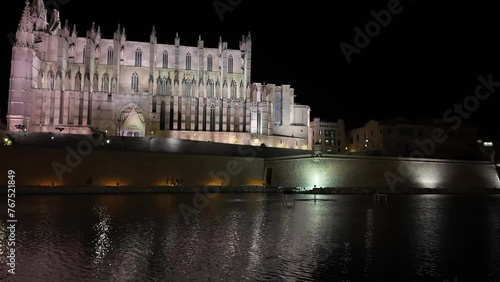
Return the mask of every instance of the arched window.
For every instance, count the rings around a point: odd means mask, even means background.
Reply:
[[[113,48],[111,45],[108,49],[107,54],[107,63],[108,65],[112,65],[114,60],[113,53]]]
[[[162,67],[164,68],[168,68],[168,53],[166,50],[163,52],[162,59]]]
[[[229,55],[228,62],[228,73],[233,73],[233,56],[231,55]]]
[[[231,105],[228,105],[227,108],[227,114],[226,131],[230,132],[228,131],[230,131],[230,127],[231,121],[230,123],[231,117]]]
[[[167,94],[167,80],[164,76],[161,80],[161,94],[162,96],[166,96]]]
[[[212,55],[208,55],[207,60],[207,71],[213,71],[213,59]]]
[[[160,130],[165,130],[166,128],[165,120],[166,118],[165,113],[166,115],[166,104],[163,100],[161,103],[160,116]]]
[[[54,90],[54,84],[55,86],[54,79],[54,74],[52,70],[49,70],[48,75],[49,89]]]
[[[104,73],[103,75],[102,82],[101,91],[105,92],[109,92],[109,77],[107,73]]]
[[[208,91],[209,91],[208,95],[210,98],[214,98],[215,96],[215,85],[214,81],[210,79],[208,84],[209,88]]]
[[[137,48],[135,52],[135,66],[138,67],[142,66],[142,50],[139,48]]]
[[[192,54],[188,53],[186,55],[186,70],[191,70],[191,55]]]
[[[206,131],[206,123],[207,117],[206,119],[207,111],[207,105],[205,105],[207,104],[203,105],[203,115],[202,113],[203,118],[202,123],[202,131]]]
[[[85,64],[86,62],[86,46],[84,46],[83,49],[83,56],[82,63]]]
[[[187,79],[185,85],[185,96],[190,98],[191,94],[192,83],[190,79]]]
[[[139,82],[138,74],[135,71],[132,76],[131,83],[131,88],[134,92],[138,92]]]
[[[81,91],[81,73],[78,71],[75,76],[75,85],[74,90],[77,91]]]
[[[237,84],[235,80],[234,79],[231,83],[231,86],[230,91],[231,91],[230,95],[232,99],[235,99],[236,98],[237,90]]]
[[[156,113],[157,103],[156,99],[157,97],[155,94],[152,98],[152,113]],[[160,121],[161,123],[161,120]]]
[[[215,131],[215,107],[212,103],[210,110],[210,131]]]

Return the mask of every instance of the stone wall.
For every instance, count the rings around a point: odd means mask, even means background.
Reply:
[[[339,156],[332,157],[285,157],[266,159],[265,164],[265,170],[272,169],[272,175],[271,184],[285,186],[296,186],[308,188],[321,187],[342,187],[375,188],[387,189],[393,187],[395,191],[404,188],[443,188],[448,189],[475,188],[500,188],[500,181],[494,164],[486,162],[440,160],[430,159],[413,159],[378,157]]]
[[[253,157],[259,153],[255,148],[247,147],[238,154],[230,155],[212,155],[206,154],[102,150],[86,150],[84,146],[60,148],[11,147],[3,146],[0,150],[0,172],[7,174],[7,170],[11,169],[16,172],[16,182],[18,187],[35,185],[48,186],[78,186],[90,181],[90,185],[101,186],[199,186],[231,186],[235,187],[252,186],[260,186],[266,182],[271,186],[305,187],[365,188],[387,190],[393,186],[395,192],[410,188],[440,188],[447,189],[500,188],[500,182],[495,164],[484,162],[466,162],[443,160],[417,159],[407,159],[351,156],[313,157],[309,155],[284,156],[271,158]],[[3,180],[0,185],[6,185]]]
[[[262,185],[262,176],[263,159],[238,157],[158,153],[118,151],[93,151],[89,154],[79,154],[78,150],[70,151],[59,149],[32,149],[28,148],[18,149],[9,148],[0,150],[0,169],[7,177],[7,170],[11,169],[16,172],[16,180],[17,186],[25,186],[40,185],[44,186],[59,185],[71,186],[82,185],[90,179],[91,185],[102,186],[144,186],[170,186],[174,185],[193,186],[218,186],[223,185],[244,186]]]

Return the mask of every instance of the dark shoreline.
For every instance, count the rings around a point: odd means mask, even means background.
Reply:
[[[452,189],[440,188],[436,189],[426,188],[398,188],[393,193],[388,187],[378,188],[350,187],[336,188],[314,188],[313,190],[301,191],[293,191],[291,188],[252,186],[237,186],[233,187],[229,186],[224,187],[216,186],[185,187],[181,186],[134,186],[132,187],[126,186],[28,186],[16,187],[15,193],[19,195],[67,195],[90,194],[167,194],[190,193],[264,193],[275,194],[279,193],[298,194],[332,194],[345,195],[349,194],[372,195],[377,193],[384,194],[404,195],[425,194],[500,194],[500,189],[496,188],[482,188]],[[8,194],[8,189],[4,186],[1,190],[3,194]]]

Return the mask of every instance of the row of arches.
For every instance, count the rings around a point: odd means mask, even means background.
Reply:
[[[115,77],[111,79],[109,74],[105,73],[101,76],[97,73],[93,75],[92,82],[92,89],[90,89],[90,74],[83,74],[79,71],[75,74],[73,86],[71,85],[70,72],[66,73],[66,78],[63,86],[63,79],[61,70],[54,73],[54,70],[49,70],[45,77],[41,71],[38,80],[38,89],[52,89],[50,90],[60,89],[79,91],[87,89],[94,92],[100,91],[108,93],[111,92],[116,93],[118,89],[116,88],[117,81]],[[156,95],[171,96],[173,91],[171,77],[157,77],[156,84]],[[234,99],[239,97],[244,93],[245,89],[242,81],[238,82],[233,79],[230,83],[228,90],[229,92],[229,97]],[[196,79],[183,79],[181,84],[182,90],[182,96],[194,96],[194,90],[198,85]],[[219,97],[218,94],[220,87],[220,81],[215,81],[209,78],[206,83],[207,97]],[[132,75],[130,83],[132,92],[138,93],[140,89],[139,74],[135,71]],[[154,82],[152,77],[150,77],[149,86]],[[223,88],[228,87],[227,82],[222,85]]]
[[[74,83],[75,84],[71,85],[70,72],[67,73],[64,81],[63,79],[61,70],[54,73],[54,71],[50,69],[44,77],[43,71],[39,73],[38,82],[38,89],[47,89],[56,90],[63,89],[68,90],[81,91],[87,89],[95,92],[100,91],[107,92],[117,92],[117,82],[116,78],[110,78],[109,74],[105,73],[100,76],[96,73],[93,77],[92,85],[92,89],[90,89],[90,74],[83,74],[79,71],[75,74],[74,79]]]
[[[137,67],[141,67],[143,64],[143,52],[141,48],[136,48],[134,55],[134,65]],[[114,50],[113,46],[109,46],[107,52],[107,58],[106,60],[108,65],[112,65],[115,61]],[[167,50],[164,50],[161,57],[162,64],[161,65],[162,68],[169,68],[169,54]],[[185,70],[192,70],[192,56],[190,52],[187,52],[185,56]],[[228,73],[234,73],[234,57],[230,54],[227,60],[227,69]],[[210,53],[206,58],[206,71],[213,71],[213,57]],[[83,58],[82,60],[85,64],[86,54],[86,45],[83,51]]]
[[[170,77],[157,77],[156,93],[157,95],[166,96],[172,96],[172,82]],[[196,79],[189,79],[183,79],[181,84],[182,88],[182,95],[189,97],[194,96],[194,91],[197,84]],[[229,98],[236,99],[242,95],[237,95],[243,93],[244,89],[243,81],[240,81],[239,86],[236,80],[232,80],[230,84],[229,91]],[[218,97],[217,93],[220,87],[220,82],[209,78],[206,83],[207,97],[211,98]],[[138,82],[138,77],[135,72],[132,79],[132,90],[137,85],[134,83]],[[228,87],[224,83],[223,88]],[[240,88],[238,91],[238,87]]]
[[[238,104],[234,105],[229,104],[226,106],[217,106],[214,104],[209,105],[205,104],[200,107],[195,103],[187,102],[184,112],[172,102],[168,103],[162,100],[158,105],[156,99],[153,99],[153,108],[155,113],[159,105],[160,121],[160,130],[181,130],[208,131],[232,131],[237,132],[241,131],[246,132],[245,107],[241,108]],[[194,115],[194,120],[191,119]]]

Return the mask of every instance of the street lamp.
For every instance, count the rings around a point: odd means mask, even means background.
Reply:
[[[15,128],[18,129],[18,135],[17,139],[19,143],[20,135],[20,131],[26,128],[24,127],[26,126],[19,124],[15,125]]]
[[[55,129],[59,131],[59,138],[61,134],[61,132],[65,129],[62,127],[56,127]]]

